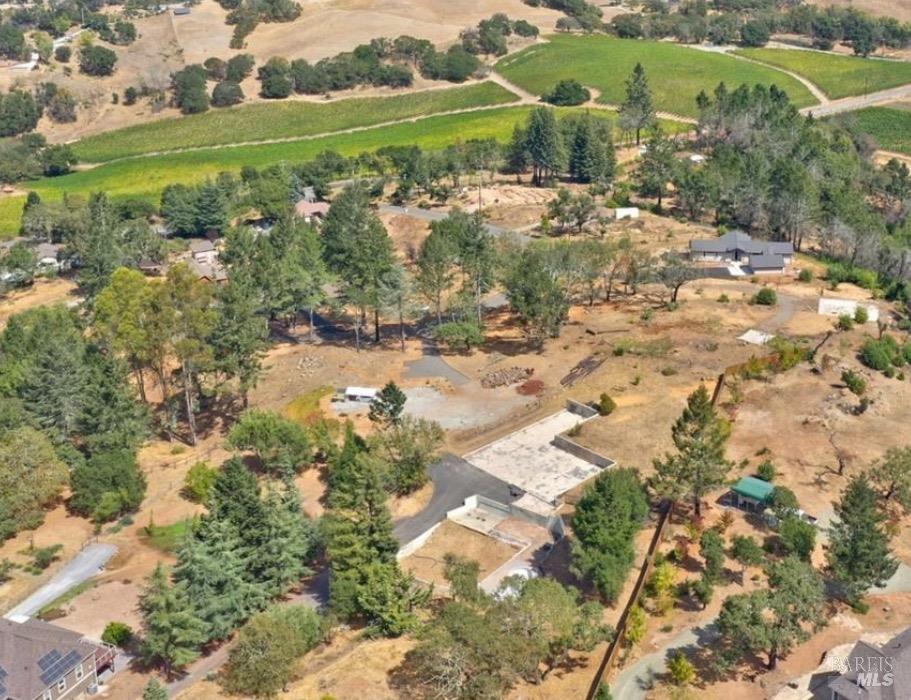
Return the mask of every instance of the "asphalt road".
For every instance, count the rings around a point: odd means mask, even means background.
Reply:
[[[401,544],[406,544],[443,519],[448,511],[462,505],[465,499],[473,495],[482,495],[506,504],[510,503],[517,498],[510,493],[508,484],[475,467],[463,459],[451,454],[445,454],[429,471],[434,484],[433,494],[426,508],[414,516],[400,520],[395,525],[394,534]]]
[[[46,584],[24,601],[3,616],[7,619],[20,621],[32,617],[45,606],[80,584],[98,574],[118,550],[115,546],[108,544],[92,544],[81,551],[68,563]]]

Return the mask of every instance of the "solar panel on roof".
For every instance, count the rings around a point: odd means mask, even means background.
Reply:
[[[77,651],[72,651],[64,657],[60,659],[51,667],[45,670],[40,677],[42,682],[47,686],[51,685],[62,677],[78,663],[82,657],[81,653]]]
[[[58,650],[54,649],[43,656],[38,662],[38,664],[42,671],[46,671],[62,658]]]

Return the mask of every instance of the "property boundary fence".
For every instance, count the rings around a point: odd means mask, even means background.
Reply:
[[[661,541],[671,510],[671,505],[669,501],[663,501],[660,507],[660,513],[658,522],[634,588],[629,598],[618,623],[614,637],[607,649],[598,668],[586,695],[586,700],[594,700],[600,686],[612,667],[624,640],[629,616],[633,607],[638,603],[654,563],[654,556]]]

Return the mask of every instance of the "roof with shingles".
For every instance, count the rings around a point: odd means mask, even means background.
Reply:
[[[80,634],[34,619],[19,623],[0,618],[0,667],[3,671],[0,675],[0,696],[5,700],[32,700],[40,696],[44,690],[68,673],[78,664],[91,657],[98,647],[84,639]]]

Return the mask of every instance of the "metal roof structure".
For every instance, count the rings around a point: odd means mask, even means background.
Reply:
[[[731,490],[741,496],[747,498],[754,500],[760,503],[766,503],[770,497],[774,488],[772,484],[763,480],[750,476],[745,476],[732,486]]]

